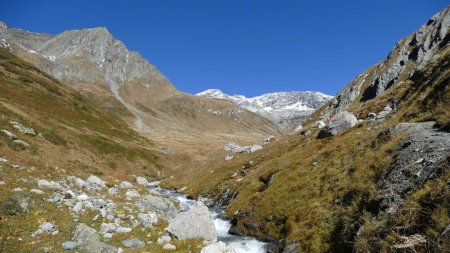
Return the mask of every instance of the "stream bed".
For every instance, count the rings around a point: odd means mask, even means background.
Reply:
[[[217,240],[228,244],[234,249],[236,253],[265,253],[265,243],[258,240],[252,237],[244,236],[233,235],[229,233],[229,229],[230,229],[232,225],[230,221],[221,218],[220,211],[216,210],[213,208],[209,208],[214,224],[216,231],[217,236]],[[180,204],[180,208],[183,212],[190,208],[190,206],[194,205],[196,201],[191,199],[188,199],[187,196],[177,192],[177,191],[166,189],[159,187],[158,181],[150,185],[149,190],[159,194],[170,199],[177,200]]]

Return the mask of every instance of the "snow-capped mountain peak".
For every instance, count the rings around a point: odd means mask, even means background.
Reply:
[[[195,95],[200,96],[228,100],[235,103],[248,110],[256,113],[269,119],[274,122],[283,130],[291,130],[300,124],[316,109],[334,97],[318,92],[313,92],[309,91],[301,92],[281,92],[267,93],[256,97],[248,98],[242,95],[229,95],[218,89],[208,89]]]

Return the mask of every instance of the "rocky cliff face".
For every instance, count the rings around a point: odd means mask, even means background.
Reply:
[[[280,129],[284,131],[289,131],[301,124],[314,110],[315,110],[334,97],[318,92],[281,92],[269,93],[259,96],[251,98],[247,98],[241,95],[236,95],[230,96],[217,89],[211,89],[198,93],[197,96],[200,96],[228,100],[246,109],[256,113],[268,119],[277,124]]]
[[[425,24],[421,27],[416,32],[401,40],[396,44],[386,59],[359,75],[348,84],[331,102],[327,111],[328,114],[333,111],[340,112],[345,110],[355,102],[362,102],[370,100],[381,95],[390,88],[399,84],[410,77],[415,73],[422,70],[430,60],[439,57],[439,52],[449,44],[450,37],[448,33],[450,25],[450,7],[448,7],[435,15]]]
[[[149,128],[143,121],[141,111],[121,96],[120,89],[129,82],[138,83],[147,88],[159,87],[174,91],[175,89],[170,82],[155,66],[151,64],[136,52],[129,51],[121,41],[115,39],[106,28],[99,28],[67,31],[55,36],[30,32],[11,28],[1,22],[0,27],[0,38],[4,44],[3,47],[8,47],[13,52],[22,56],[36,65],[42,70],[62,81],[68,83],[82,83],[106,85],[116,99],[122,103],[136,118],[135,124],[138,129],[145,132]]]

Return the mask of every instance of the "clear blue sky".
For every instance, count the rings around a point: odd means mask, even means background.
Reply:
[[[28,1],[15,0],[3,2],[0,12],[0,19],[11,26],[28,30],[56,34],[65,30],[105,26],[130,49],[139,52],[171,79],[175,86],[184,91],[194,93],[210,88],[219,88],[228,93],[253,96],[272,91],[317,90],[334,95],[355,76],[370,66],[385,58],[392,47],[399,39],[413,32],[433,15],[450,4],[449,0],[352,0],[340,1],[332,0],[252,1],[236,0],[218,1],[212,0],[200,1],[170,0],[148,1],[98,1],[94,0],[60,1]]]

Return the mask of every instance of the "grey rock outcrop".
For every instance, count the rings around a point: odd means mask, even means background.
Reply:
[[[411,135],[405,139],[400,145],[398,154],[386,173],[380,182],[381,188],[380,192],[383,197],[381,204],[381,209],[390,214],[395,214],[403,203],[404,198],[422,186],[429,180],[437,176],[444,171],[449,161],[447,160],[450,153],[450,133],[444,132],[440,132],[433,128],[435,122],[426,122],[422,123],[407,123],[401,124],[392,130],[392,135],[402,132],[407,132]]]
[[[20,123],[16,121],[12,121],[9,123],[13,126],[12,127],[16,129],[21,133],[30,135],[35,136],[36,134],[33,128],[27,127],[26,127]]]
[[[344,111],[357,100],[366,101],[374,98],[384,93],[387,89],[400,83],[422,69],[432,60],[439,55],[439,52],[449,44],[450,12],[450,7],[448,7],[435,15],[416,32],[399,41],[393,48],[387,58],[378,64],[357,76],[340,92],[333,98],[321,117],[325,118],[332,112],[338,113]]]
[[[144,247],[145,243],[138,239],[134,238],[131,239],[123,240],[122,243],[125,247],[130,248],[140,248]]]
[[[142,197],[137,205],[141,210],[143,212],[151,211],[155,212],[161,216],[169,219],[173,218],[177,215],[178,211],[173,202],[170,200],[166,198],[161,197],[152,195],[144,195]]]
[[[352,114],[348,112],[344,111],[339,113],[334,116],[328,124],[320,130],[318,134],[318,138],[323,138],[336,135],[354,126],[358,123],[357,118]]]
[[[217,241],[216,231],[214,225],[211,215],[208,209],[202,202],[198,201],[196,204],[191,207],[188,211],[184,212],[180,212],[175,218],[170,221],[168,226],[167,231],[176,237],[181,240],[187,239],[202,238],[207,241],[212,242]]]
[[[100,241],[100,238],[96,230],[82,223],[79,223],[76,228],[73,239],[77,244],[82,252],[87,253],[95,253],[99,252],[106,253],[117,253],[117,248],[113,246],[107,244]]]
[[[229,245],[223,242],[219,241],[208,245],[203,248],[202,247],[201,253],[235,253],[234,249]]]

